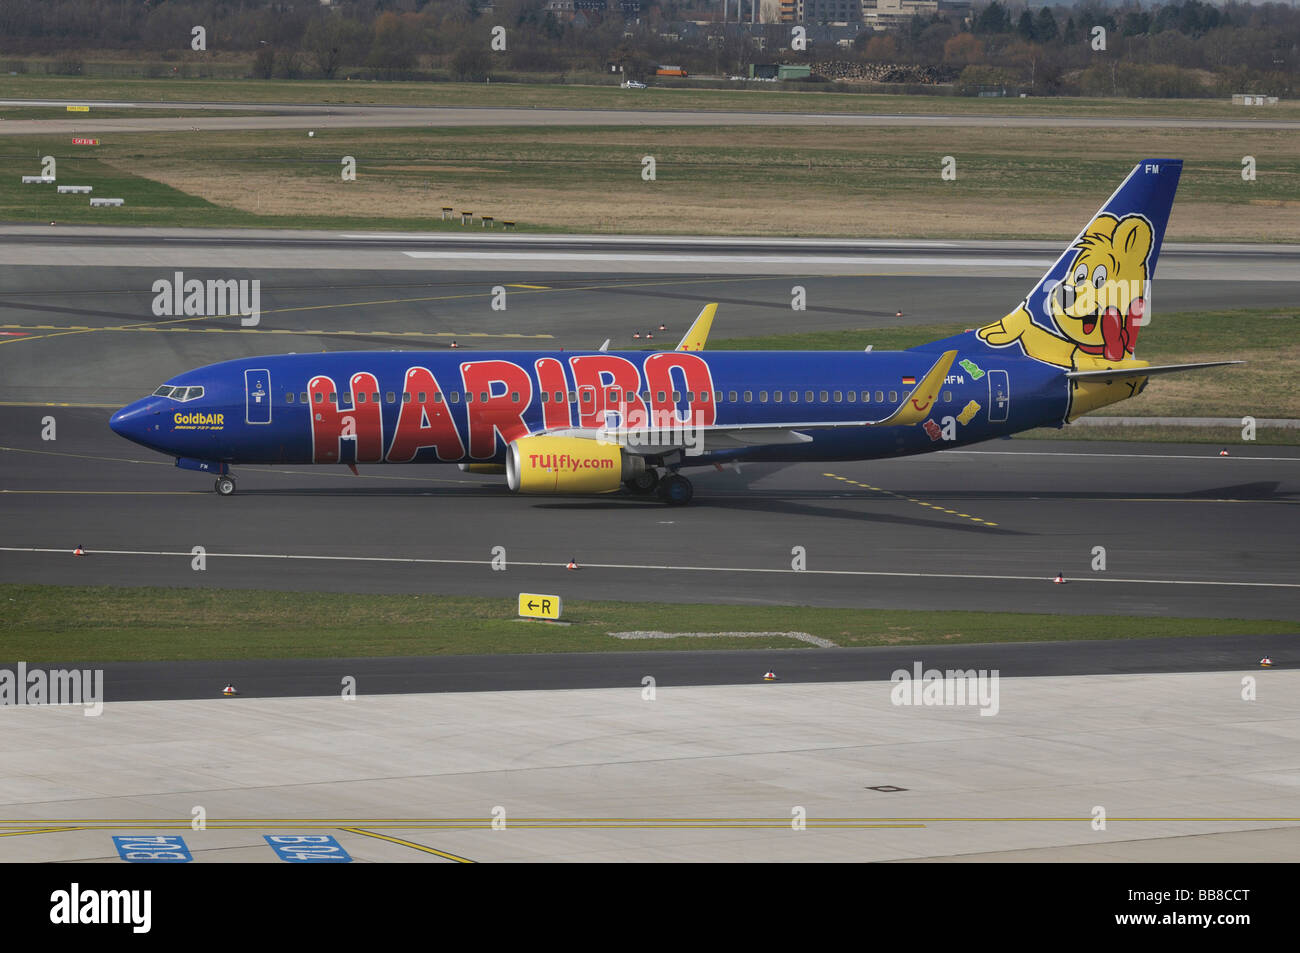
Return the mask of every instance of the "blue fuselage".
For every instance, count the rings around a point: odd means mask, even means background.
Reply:
[[[222,465],[403,462],[502,463],[508,443],[521,436],[606,427],[695,423],[705,426],[764,425],[777,430],[805,425],[808,440],[710,448],[684,461],[687,466],[742,459],[794,461],[868,459],[952,448],[1039,426],[1060,426],[1068,409],[1068,384],[1061,370],[1005,349],[993,349],[970,333],[901,352],[556,352],[378,351],[280,355],[227,361],[179,374],[152,395],[114,413],[110,426],[122,436],[176,458]],[[889,418],[945,348],[959,351],[940,394],[921,423],[905,426],[849,426],[822,430],[811,425],[852,424]]]

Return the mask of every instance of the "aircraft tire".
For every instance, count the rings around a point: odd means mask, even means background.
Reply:
[[[625,481],[625,487],[631,492],[638,495],[647,495],[655,491],[660,482],[659,474],[656,470],[650,469],[638,474],[630,480]]]
[[[688,504],[693,496],[693,486],[687,478],[676,473],[667,477],[660,482],[658,490],[660,499],[668,505],[679,506]]]
[[[217,478],[214,484],[214,488],[218,495],[227,496],[234,494],[236,487],[234,479],[228,476],[222,476]]]

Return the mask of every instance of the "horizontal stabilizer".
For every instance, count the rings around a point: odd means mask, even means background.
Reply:
[[[1167,365],[1139,365],[1121,366],[1096,370],[1073,371],[1067,372],[1065,376],[1070,379],[1083,379],[1106,380],[1153,376],[1191,370],[1195,370],[1247,363],[1243,361],[1222,361],[1213,362]]]

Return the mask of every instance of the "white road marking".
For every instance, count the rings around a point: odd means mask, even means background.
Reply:
[[[583,562],[583,570],[602,569],[737,573],[756,573],[869,577],[922,578],[1052,582],[1050,576],[883,571],[807,569],[748,567],[600,564]],[[491,566],[491,560],[368,556],[207,552],[207,558],[279,559],[287,560]],[[1069,582],[1086,582],[1199,586],[1282,588],[1300,589],[1300,583],[1125,578],[1093,575],[1073,578]],[[139,551],[86,549],[86,556],[105,555],[194,557],[191,551]],[[1,552],[58,554],[71,555],[68,548],[0,547]],[[511,565],[563,569],[565,563],[511,560]]]

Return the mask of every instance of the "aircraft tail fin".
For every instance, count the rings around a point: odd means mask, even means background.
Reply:
[[[1017,346],[1029,357],[1074,370],[1131,360],[1140,328],[1150,322],[1153,279],[1181,171],[1182,159],[1145,159],[1140,161],[1015,309],[1002,320],[979,329],[979,337],[993,347]]]

